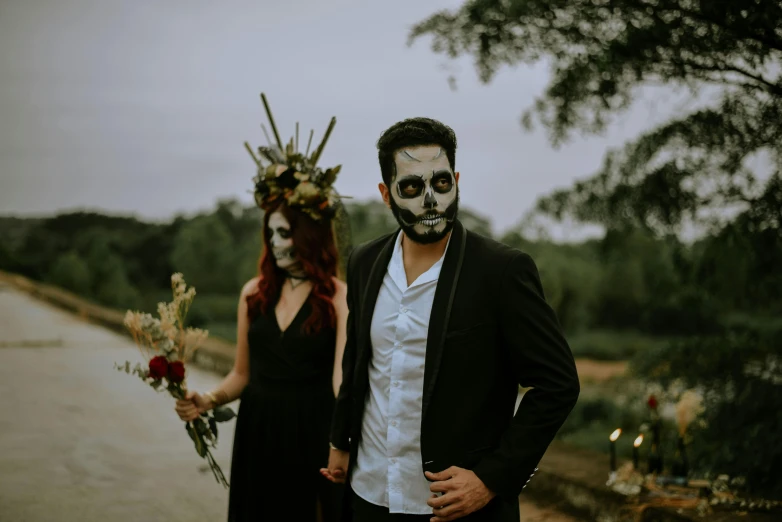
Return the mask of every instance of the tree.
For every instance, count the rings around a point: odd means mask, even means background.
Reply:
[[[124,260],[128,277],[140,290],[147,291],[160,288],[167,288],[170,284],[170,276],[174,272],[170,259],[173,246],[173,240],[179,229],[179,224],[172,223],[163,225],[155,224],[149,224],[147,228],[137,234],[122,237],[123,242],[116,246]]]
[[[55,260],[48,274],[46,279],[51,283],[82,295],[89,295],[91,290],[92,282],[92,277],[87,263],[75,252],[71,251],[60,256]]]
[[[392,232],[398,228],[398,225],[390,210],[380,201],[372,200],[365,202],[352,202],[346,205],[346,210],[349,217],[352,231],[354,245],[358,245]]]
[[[545,92],[524,115],[523,122],[529,128],[536,117],[548,130],[555,146],[565,142],[575,131],[602,132],[614,114],[628,108],[639,87],[661,83],[687,87],[695,95],[707,86],[720,92],[716,104],[678,117],[606,156],[603,167],[592,177],[540,200],[536,211],[561,219],[569,216],[580,221],[603,224],[630,223],[658,230],[675,231],[688,219],[698,221],[715,217],[713,212],[735,204],[746,210],[758,204],[765,191],[747,164],[747,158],[766,152],[774,165],[782,164],[782,6],[778,0],[555,0],[468,0],[459,10],[439,12],[418,24],[411,30],[409,43],[424,35],[433,35],[432,50],[454,57],[465,54],[473,56],[482,81],[489,82],[500,66],[536,62],[545,58],[552,62],[553,77]],[[782,222],[782,208],[766,207],[767,221]],[[766,184],[767,189],[779,186],[782,176],[778,169]]]
[[[526,252],[533,257],[538,269],[547,302],[552,306],[563,329],[570,335],[596,326],[595,312],[599,303],[597,299],[601,282],[604,278],[605,270],[597,256],[595,246],[592,242],[577,244],[559,244],[543,241],[532,242],[516,231],[511,231],[499,238],[502,243]]]
[[[492,237],[491,223],[490,219],[483,216],[469,209],[464,208],[460,208],[459,213],[459,220],[463,223],[465,227],[474,232],[490,238]]]
[[[0,242],[0,270],[12,272],[18,271],[21,267],[21,265],[17,259],[14,252],[4,244],[5,243]]]
[[[75,243],[81,245],[85,252],[84,256],[92,277],[92,290],[88,295],[92,296],[101,303],[109,306],[121,308],[135,308],[139,306],[141,297],[137,288],[131,282],[127,271],[128,264],[133,264],[135,260],[119,255],[115,243],[122,241],[128,241],[128,238],[119,238],[115,235],[100,228],[87,229]]]
[[[175,238],[171,256],[171,262],[174,269],[183,273],[188,281],[201,292],[231,293],[238,292],[239,287],[235,275],[236,271],[234,245],[230,231],[224,223],[214,215],[199,216],[183,224]]]
[[[113,253],[103,261],[100,280],[95,281],[95,296],[98,301],[106,305],[118,308],[138,308],[141,302],[141,296],[139,292],[131,283],[127,275],[123,261],[120,257]]]

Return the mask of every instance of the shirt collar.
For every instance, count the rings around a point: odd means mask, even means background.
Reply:
[[[394,250],[388,266],[388,273],[399,288],[404,290],[408,288],[406,272],[404,266],[402,241],[403,233],[401,230],[396,237]],[[447,251],[450,244],[451,235],[449,237],[448,242],[441,258],[426,271],[417,278],[409,287],[413,287],[423,285],[438,280]]]

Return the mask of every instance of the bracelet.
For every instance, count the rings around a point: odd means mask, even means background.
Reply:
[[[212,403],[213,407],[219,405],[215,396],[212,392],[208,392],[203,395]]]
[[[212,392],[208,392],[204,394],[213,404],[216,407],[228,402],[228,397],[226,392],[222,390],[217,390]],[[221,397],[218,400],[218,394]]]

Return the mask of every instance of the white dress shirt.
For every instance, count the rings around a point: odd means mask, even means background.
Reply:
[[[355,465],[351,478],[351,486],[356,494],[368,502],[389,508],[391,513],[432,515],[432,508],[426,504],[431,494],[423,471],[420,444],[425,357],[429,322],[437,283],[445,255],[408,287],[403,259],[402,236],[400,232],[376,302],[371,327],[372,358],[369,367],[369,389],[362,425],[362,434]]]

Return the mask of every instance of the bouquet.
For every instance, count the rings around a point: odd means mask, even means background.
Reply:
[[[184,327],[184,319],[195,296],[195,288],[187,288],[182,274],[176,273],[171,276],[173,302],[158,304],[158,319],[149,314],[133,311],[127,311],[124,322],[148,363],[145,367],[138,363],[131,370],[131,363],[127,361],[123,364],[115,364],[115,368],[126,373],[135,375],[158,392],[167,392],[176,399],[184,399],[187,393],[185,377],[185,364],[208,335],[206,330]],[[186,423],[186,429],[195,446],[198,455],[207,460],[216,480],[226,488],[230,485],[209,449],[216,447],[218,432],[217,424],[232,419],[235,415],[231,409],[222,406],[201,414],[196,420]]]

